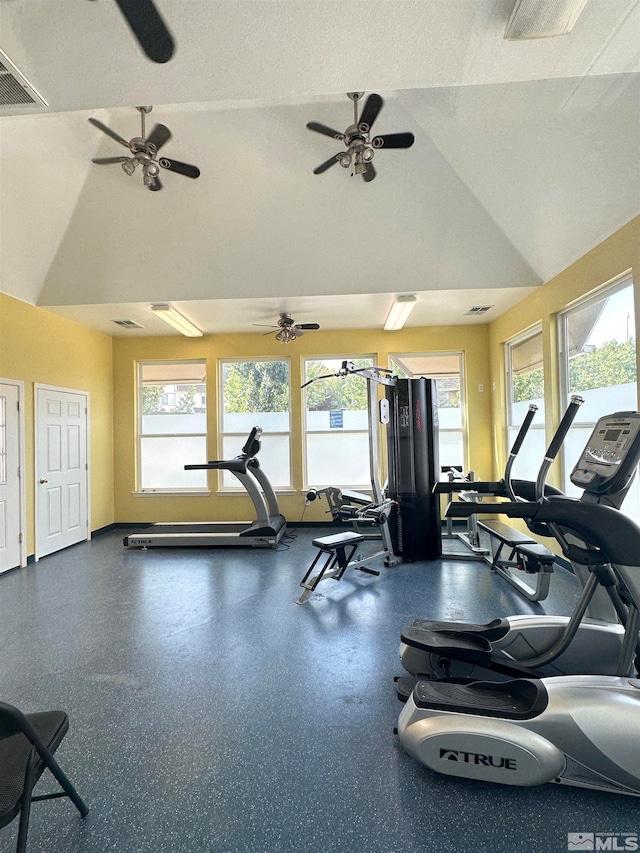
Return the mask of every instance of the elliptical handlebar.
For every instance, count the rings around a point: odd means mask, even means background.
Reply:
[[[518,500],[513,487],[511,476],[511,470],[537,411],[538,411],[538,406],[534,404],[530,404],[526,416],[522,423],[512,447],[510,451],[505,469],[504,480],[507,493],[512,501]]]
[[[534,404],[530,404],[527,413],[514,442],[509,455],[514,457],[518,454],[525,437],[528,431],[532,421],[535,415],[538,410],[538,406]]]
[[[546,479],[548,472],[558,453],[575,418],[580,407],[584,402],[584,398],[578,395],[572,395],[570,402],[554,435],[545,454],[536,479],[536,499],[538,500],[544,496]]]

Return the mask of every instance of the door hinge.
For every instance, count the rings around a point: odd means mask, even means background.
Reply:
[[[21,410],[21,404],[20,400],[17,400],[17,411],[20,412]]]
[[[23,540],[23,535],[21,531],[18,535],[18,543],[21,544],[22,544]]]

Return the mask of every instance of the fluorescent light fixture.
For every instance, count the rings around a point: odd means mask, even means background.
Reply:
[[[416,295],[396,296],[387,317],[384,326],[384,330],[398,330],[402,328],[417,303]]]
[[[157,316],[170,325],[182,334],[189,337],[195,337],[202,336],[203,332],[199,329],[190,321],[169,304],[152,304],[151,309]]]
[[[504,38],[510,40],[533,39],[542,38],[566,34],[572,30],[578,18],[586,5],[587,0],[516,0],[511,17],[505,31]]]

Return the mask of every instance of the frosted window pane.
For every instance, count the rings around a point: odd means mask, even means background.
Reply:
[[[446,432],[441,429],[439,431],[439,457],[441,466],[464,466],[464,457],[463,436],[462,431],[456,432],[457,431]]]
[[[311,434],[307,436],[307,453],[308,485],[318,487],[330,485],[343,487],[352,486],[363,486],[370,488],[369,454],[368,433],[336,433],[331,435],[323,434]]]
[[[206,436],[197,437],[159,438],[142,437],[141,442],[141,453],[140,468],[142,489],[198,489],[207,487],[207,470],[185,471],[183,465],[207,462]]]
[[[258,456],[261,468],[267,476],[273,488],[289,488],[291,484],[289,435],[262,435],[261,442],[261,449]],[[238,436],[224,436],[223,441],[223,459],[231,459],[240,454],[245,439]],[[223,488],[242,488],[241,484],[235,476],[227,471],[223,471]]]
[[[539,469],[542,463],[547,446],[544,424],[539,427],[531,426],[529,430],[512,469],[512,478],[532,481],[536,480]],[[508,434],[509,452],[521,427],[509,427]]]

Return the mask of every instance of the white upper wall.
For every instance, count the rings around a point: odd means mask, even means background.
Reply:
[[[148,317],[147,333],[158,332],[147,306],[155,301],[190,303],[203,330],[222,330],[215,300],[247,300],[252,311],[229,311],[229,329],[279,310],[303,309],[326,328],[353,314],[354,297],[358,297],[358,326],[375,326],[393,293],[417,293],[431,323],[451,323],[451,307],[462,308],[461,290],[501,311],[565,267],[640,212],[640,6],[639,0],[590,0],[571,35],[528,42],[507,42],[502,37],[514,0],[327,0],[284,2],[277,0],[155,0],[177,41],[176,55],[163,66],[145,58],[112,1],[12,0],[0,3],[0,47],[48,101],[48,108],[7,108],[0,120],[0,290],[104,330],[122,312]],[[307,121],[319,121],[342,132],[353,118],[346,91],[378,91],[386,100],[375,133],[414,132],[413,148],[375,152],[376,181],[366,184],[338,166],[317,177],[311,170],[340,150],[342,143],[306,130]],[[198,181],[163,172],[163,192],[152,193],[116,165],[94,166],[90,158],[116,156],[127,151],[86,121],[94,115],[128,140],[141,132],[135,104],[154,104],[146,129],[161,121],[173,132],[163,154],[197,165],[202,173]],[[409,323],[423,322],[418,309]]]

